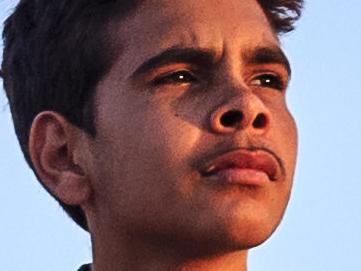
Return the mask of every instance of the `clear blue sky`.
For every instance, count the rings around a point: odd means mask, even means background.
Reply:
[[[314,1],[308,0],[304,14],[296,31],[282,39],[283,46],[291,61],[293,74],[288,96],[289,105],[298,123],[300,140],[298,163],[293,194],[285,218],[276,233],[264,244],[250,253],[249,271],[292,271],[317,270],[338,271],[342,270],[359,271],[361,267],[361,118],[361,29],[361,0],[320,0]],[[0,86],[0,266],[1,271],[27,271],[32,270],[73,271],[82,263],[91,260],[91,250],[88,236],[71,222],[58,205],[40,186],[24,161],[16,140],[6,99]],[[12,0],[0,0],[0,21],[2,22],[17,1]]]

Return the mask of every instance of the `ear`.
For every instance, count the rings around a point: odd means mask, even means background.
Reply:
[[[82,159],[78,159],[81,147],[82,141],[79,136],[80,130],[71,124],[58,113],[50,111],[45,111],[37,115],[32,124],[29,139],[29,150],[31,159],[35,170],[42,183],[47,189],[52,194],[62,202],[69,205],[83,205],[90,197],[91,187],[85,170],[85,166],[81,164]]]

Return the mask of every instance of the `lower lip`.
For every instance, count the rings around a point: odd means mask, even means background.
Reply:
[[[226,169],[219,171],[213,175],[211,176],[217,178],[218,180],[223,181],[229,184],[245,185],[254,186],[263,186],[270,182],[270,180],[268,176],[265,172],[257,170],[251,169],[229,168],[231,169]]]

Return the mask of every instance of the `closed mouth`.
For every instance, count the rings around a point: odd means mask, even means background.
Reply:
[[[269,181],[275,181],[281,178],[283,169],[282,165],[278,158],[271,152],[267,150],[261,149],[238,149],[236,150],[230,151],[220,155],[214,159],[205,164],[201,171],[202,176],[207,177],[214,175],[224,170],[233,169],[238,169],[258,171],[267,174]]]

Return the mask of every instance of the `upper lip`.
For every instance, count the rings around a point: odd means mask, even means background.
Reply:
[[[272,151],[265,149],[238,149],[236,150],[230,151],[220,155],[205,164],[201,170],[202,176],[209,176],[214,174],[222,170],[233,168],[246,169],[251,169],[261,171],[266,173],[271,181],[274,181],[280,178],[283,170],[282,162]]]

